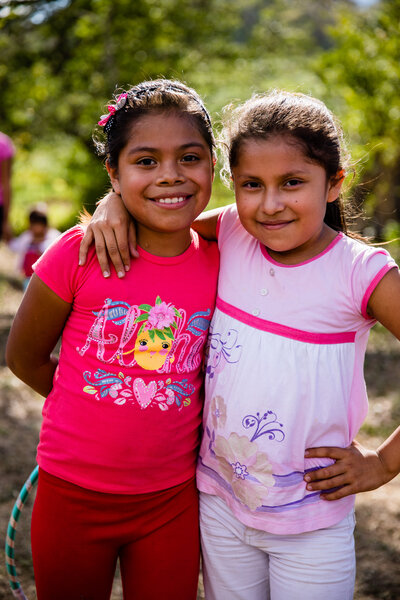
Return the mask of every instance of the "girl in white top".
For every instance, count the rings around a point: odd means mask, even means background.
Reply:
[[[229,172],[234,184],[236,205],[206,213],[196,228],[205,237],[218,239],[221,256],[217,306],[210,329],[202,442],[196,479],[202,496],[200,511],[205,591],[207,600],[308,600],[312,599],[349,600],[353,597],[355,570],[353,531],[354,492],[372,489],[392,479],[400,470],[400,428],[375,452],[365,452],[351,444],[367,413],[367,399],[362,368],[369,330],[378,320],[400,339],[400,275],[396,264],[385,250],[369,246],[348,233],[340,196],[345,170],[341,130],[324,104],[305,95],[276,92],[252,98],[229,114],[223,133]]]

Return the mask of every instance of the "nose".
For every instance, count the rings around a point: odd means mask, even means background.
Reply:
[[[180,169],[180,165],[175,162],[171,161],[160,165],[159,172],[157,176],[156,181],[157,185],[174,185],[183,182],[185,178]]]
[[[271,215],[275,214],[283,210],[285,206],[278,189],[266,189],[261,206],[262,211],[266,214]]]

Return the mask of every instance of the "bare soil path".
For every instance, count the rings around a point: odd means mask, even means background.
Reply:
[[[21,285],[13,270],[14,259],[4,246],[0,246],[0,600],[5,600],[12,597],[4,564],[4,544],[6,528],[12,506],[23,483],[35,465],[35,450],[38,439],[43,399],[14,377],[4,365],[4,347],[10,323],[22,297]],[[357,576],[355,600],[400,600],[400,476],[396,479],[379,490],[360,495],[357,499],[356,509],[357,521],[356,536],[357,558]],[[366,376],[370,399],[370,409],[367,421],[359,437],[360,441],[369,447],[376,447],[380,442],[400,421],[400,343],[378,329],[372,333],[369,345],[366,366]],[[30,512],[33,498],[30,498],[20,520],[15,551],[20,579],[29,600],[36,600],[31,561],[29,535]],[[114,586],[112,600],[120,600],[122,596],[120,583],[117,575]],[[202,582],[200,581],[198,599],[203,600]]]

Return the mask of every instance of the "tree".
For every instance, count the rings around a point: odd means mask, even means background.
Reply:
[[[368,11],[356,13],[345,11],[340,15],[338,22],[330,31],[335,46],[318,59],[317,70],[327,90],[327,95],[341,105],[341,111],[345,116],[344,120],[345,130],[349,132],[357,158],[361,161],[363,168],[361,179],[364,190],[371,192],[367,202],[367,208],[374,218],[377,234],[381,236],[386,222],[391,219],[400,220],[400,147],[398,141],[400,137],[400,0],[382,0]]]

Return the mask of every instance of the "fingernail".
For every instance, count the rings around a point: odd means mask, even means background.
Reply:
[[[306,475],[304,478],[306,482],[307,480],[307,482],[311,481],[310,476]]]
[[[103,276],[107,278],[111,275],[110,274],[108,271],[103,271]]]
[[[130,265],[125,265],[124,267],[126,272],[130,270]]]
[[[119,271],[118,273],[118,277],[121,278],[123,278],[125,274],[123,271]]]
[[[306,487],[307,490],[312,491],[313,490],[312,485],[308,484]]]
[[[305,450],[304,455],[305,457],[309,456],[309,451],[307,450]]]
[[[83,261],[81,260],[80,259],[78,263],[80,267],[81,266],[83,265]]]

